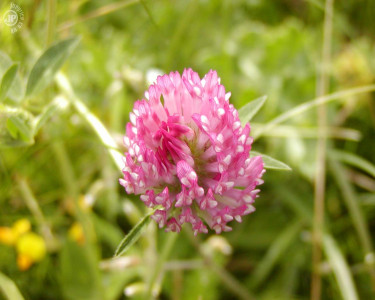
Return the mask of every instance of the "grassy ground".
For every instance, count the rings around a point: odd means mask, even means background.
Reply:
[[[0,3],[0,78],[2,82],[0,93],[0,289],[0,298],[11,299],[143,299],[145,294],[154,292],[164,299],[370,299],[375,295],[375,258],[373,250],[375,223],[375,165],[374,38],[374,1],[293,0],[183,1],[84,1],[44,1],[18,0],[25,19],[15,34],[3,20],[11,4],[7,1]],[[121,259],[111,259],[120,240],[147,212],[138,197],[127,195],[118,182],[121,173],[111,157],[111,146],[123,148],[121,141],[133,102],[142,97],[153,75],[191,67],[202,76],[211,69],[216,69],[226,89],[232,92],[231,102],[238,108],[266,94],[267,101],[251,122],[252,134],[256,139],[252,148],[291,165],[292,171],[267,170],[256,205],[257,211],[234,226],[234,231],[217,236],[211,233],[193,238],[188,230],[176,236],[159,231],[152,222],[139,240]],[[52,45],[71,37],[78,37],[48,51],[48,73],[31,73],[36,60]],[[105,136],[100,124],[104,125],[114,139]],[[6,90],[7,81],[13,84]]]

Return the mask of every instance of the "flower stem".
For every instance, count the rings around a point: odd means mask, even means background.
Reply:
[[[146,290],[145,299],[156,299],[160,293],[162,281],[164,276],[164,272],[163,270],[165,262],[169,255],[179,234],[171,232],[167,234],[167,241],[166,241],[159,257],[154,268],[153,268],[148,285]]]
[[[56,29],[56,17],[57,5],[56,0],[48,0],[47,7],[47,19],[46,38],[46,45],[47,47],[53,42]]]
[[[192,233],[187,230],[185,232],[188,236],[190,240],[193,245],[199,252],[203,259],[205,264],[217,275],[225,286],[235,295],[240,299],[245,300],[254,300],[255,298],[241,283],[224,268],[218,265],[210,256],[205,253],[197,239],[192,236]]]

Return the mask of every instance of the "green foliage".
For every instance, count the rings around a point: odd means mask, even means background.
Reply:
[[[375,71],[372,10],[362,11],[358,6],[371,8],[372,4],[355,1],[335,1],[333,20],[332,53],[329,65],[322,66],[322,39],[325,1],[176,1],[106,1],[18,1],[25,15],[25,23],[14,35],[5,24],[0,26],[0,230],[25,217],[32,222],[32,231],[42,236],[47,248],[46,256],[23,271],[18,267],[16,245],[3,245],[0,232],[0,290],[4,299],[99,299],[112,300],[128,298],[145,299],[153,293],[159,294],[161,299],[250,299],[310,299],[311,258],[315,184],[317,139],[322,133],[327,140],[325,209],[322,250],[322,299],[374,299],[375,170],[373,150],[375,146],[374,82]],[[218,241],[213,233],[190,238],[190,228],[176,237],[159,231],[138,196],[127,195],[118,183],[124,150],[121,140],[134,100],[141,99],[155,72],[181,71],[190,66],[202,75],[210,69],[217,70],[223,84],[232,94],[230,101],[238,109],[242,124],[249,122],[254,140],[251,156],[261,155],[268,170],[255,205],[256,212],[244,218],[242,223],[233,222],[233,231],[221,235]],[[316,83],[322,67],[328,76],[327,95],[316,97]],[[327,107],[327,125],[322,132],[318,130],[316,107],[322,105]],[[34,199],[30,202],[20,188],[27,181]],[[1,17],[9,8],[7,2],[0,5]]]
[[[21,78],[20,77],[17,73],[17,69],[16,71],[14,66],[12,71],[12,66],[17,65],[10,58],[6,53],[0,51],[0,77],[3,85],[3,82],[6,74],[10,71],[11,72],[7,75],[8,79],[4,81],[8,81],[9,86],[9,90],[7,90],[7,95],[3,95],[4,92],[5,94],[5,89],[2,93],[3,97],[4,97],[8,96],[10,100],[11,100],[15,102],[19,102],[23,99],[24,95],[24,90]],[[14,78],[10,81],[12,77],[12,72],[16,74]]]
[[[255,151],[251,151],[250,154],[250,156],[262,156],[262,159],[264,164],[264,168],[268,169],[281,170],[286,170],[290,171],[291,169],[288,165],[269,156]]]
[[[33,129],[33,124],[34,118],[29,112],[24,110],[20,108],[14,108],[7,106],[3,106],[2,107],[0,103],[0,147],[17,147],[29,145],[34,142]]]
[[[22,300],[24,299],[22,295],[18,289],[15,283],[9,278],[2,273],[0,271],[0,289],[3,295],[9,300]]]
[[[26,96],[30,96],[38,93],[44,89],[53,79],[55,74],[61,67],[65,61],[76,47],[78,45],[80,38],[69,38],[71,39],[64,40],[52,46],[44,52],[42,56],[37,60],[30,73],[26,89]]]
[[[340,250],[337,244],[334,240],[330,235],[325,235],[323,240],[324,248],[329,262],[337,279],[340,290],[342,294],[342,298],[346,300],[355,300],[359,299],[353,280],[349,267],[346,262],[343,255]]]
[[[94,258],[92,250],[87,247],[83,247],[77,244],[76,242],[67,240],[64,244],[63,248],[61,250],[60,261],[61,271],[61,284],[64,294],[67,299],[77,300],[80,299],[102,299],[101,291],[100,276],[98,268],[98,261]]]
[[[149,223],[151,219],[150,216],[154,213],[152,212],[150,213],[149,213],[138,222],[124,238],[119,244],[118,247],[115,252],[114,257],[123,255],[126,251],[128,251],[131,246],[140,238],[141,234],[144,229]]]
[[[18,64],[13,64],[5,73],[1,82],[0,89],[0,101],[4,99],[7,95],[16,77],[16,76],[19,66]]]
[[[268,96],[264,96],[249,102],[238,110],[239,116],[240,119],[243,126],[247,123],[251,121],[253,117],[254,117],[264,104]]]

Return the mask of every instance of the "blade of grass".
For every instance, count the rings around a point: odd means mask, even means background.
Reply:
[[[359,299],[354,282],[351,274],[350,269],[339,247],[336,242],[330,234],[324,234],[323,243],[324,251],[327,257],[336,279],[340,291],[343,299],[348,300],[357,300]]]
[[[360,242],[364,252],[364,258],[375,255],[372,246],[371,235],[368,228],[366,224],[366,220],[362,212],[357,198],[355,192],[346,175],[347,174],[341,164],[337,161],[330,155],[329,164],[332,174],[341,192],[344,201],[348,209],[351,218],[358,235]],[[369,264],[368,269],[370,275],[372,279],[372,286],[375,291],[375,270],[373,265]]]
[[[82,16],[79,19],[65,22],[58,27],[58,31],[62,31],[70,28],[79,23],[103,16],[111,13],[126,7],[139,2],[139,0],[127,0],[123,1],[120,1],[111,3],[107,5],[101,7]]]
[[[299,220],[297,220],[281,232],[276,240],[271,244],[266,253],[262,259],[257,266],[250,278],[249,284],[253,290],[261,285],[269,275],[275,266],[278,261],[282,256],[295,239],[300,231],[303,223]]]
[[[8,277],[1,272],[0,273],[0,290],[6,299],[11,300],[22,300],[24,299],[22,295],[18,289],[15,283]]]
[[[319,137],[318,128],[314,126],[309,127],[305,127],[289,125],[277,125],[272,129],[263,133],[263,136],[285,138],[296,137],[310,139],[314,139]],[[361,132],[350,128],[334,127],[330,126],[325,129],[325,137],[328,138],[341,139],[345,140],[358,141],[361,139]],[[252,122],[251,125],[253,134],[256,135],[258,131],[262,131],[266,124],[256,123]]]
[[[272,129],[277,125],[286,121],[287,120],[292,118],[313,108],[329,102],[347,97],[375,91],[375,84],[371,85],[362,86],[346,90],[341,91],[326,95],[318,97],[312,100],[308,101],[289,110],[268,122],[265,126],[254,135],[254,139],[257,139],[261,136],[266,132]]]
[[[350,181],[351,181],[358,186],[370,192],[375,192],[375,178],[373,178],[362,173],[363,172],[358,172],[354,170],[349,170],[348,174]]]
[[[54,236],[51,229],[46,220],[33,193],[28,183],[24,178],[18,177],[17,179],[20,192],[28,208],[34,217],[38,224],[41,232],[46,242],[47,247],[51,250],[55,250],[58,246],[57,241]]]

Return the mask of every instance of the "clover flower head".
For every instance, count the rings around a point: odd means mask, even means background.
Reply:
[[[242,127],[238,116],[238,112],[229,101],[230,95],[221,84],[216,72],[212,70],[201,79],[198,74],[191,69],[185,69],[182,75],[175,71],[158,77],[145,93],[145,98],[135,102],[133,112],[130,113],[130,121],[127,125],[124,143],[127,149],[124,159],[123,177],[119,181],[128,193],[141,194],[140,198],[149,208],[157,208],[152,217],[157,223],[167,231],[179,232],[183,223],[191,223],[194,233],[208,233],[208,227],[218,233],[232,230],[227,224],[234,219],[240,223],[243,216],[255,211],[253,204],[259,190],[255,187],[263,182],[261,176],[265,173],[261,156],[248,157],[253,139],[249,136],[250,130],[249,123]]]

